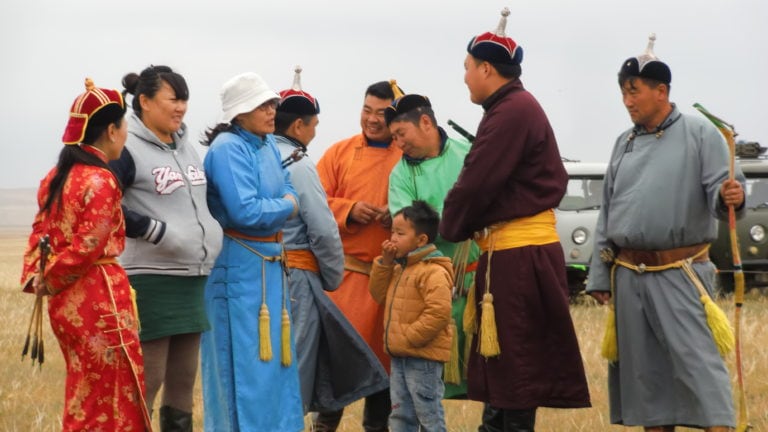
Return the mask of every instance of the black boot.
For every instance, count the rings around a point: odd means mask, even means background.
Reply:
[[[366,432],[389,432],[388,421],[392,406],[389,389],[386,389],[370,395],[365,398],[363,414],[363,430]]]
[[[503,409],[504,417],[503,427],[504,432],[534,432],[535,419],[536,413],[536,409],[524,410],[517,410]]]
[[[159,411],[160,419],[159,418],[161,432],[192,432],[192,413],[187,412],[168,406],[162,406]]]
[[[313,421],[311,430],[315,432],[335,432],[339,425],[343,415],[343,410],[330,412],[318,412],[316,416],[313,416]]]
[[[482,423],[478,428],[478,432],[503,432],[503,411],[504,410],[492,407],[489,403],[484,403],[484,406],[482,416]]]

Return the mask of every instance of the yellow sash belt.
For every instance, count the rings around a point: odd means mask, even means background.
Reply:
[[[556,230],[556,218],[553,210],[549,209],[532,216],[520,218],[494,224],[475,234],[475,241],[483,252],[488,252],[492,244],[492,250],[496,251],[526,246],[541,245],[559,242],[559,237]]]

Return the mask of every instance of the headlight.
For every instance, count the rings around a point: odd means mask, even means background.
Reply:
[[[765,228],[761,225],[755,225],[750,228],[750,229],[749,233],[752,240],[756,242],[762,242],[765,238]]]
[[[587,241],[588,235],[585,229],[581,228],[578,228],[573,231],[572,235],[572,239],[575,244],[580,245],[584,244]]]

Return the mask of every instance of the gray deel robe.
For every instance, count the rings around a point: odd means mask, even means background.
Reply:
[[[614,290],[619,356],[618,362],[609,366],[609,390],[612,423],[650,426],[678,424],[695,426],[734,425],[734,414],[728,372],[714,344],[697,290],[681,269],[639,273],[617,266]],[[651,250],[662,250],[710,242],[717,236],[717,219],[727,219],[727,209],[719,199],[719,188],[728,175],[729,157],[726,143],[714,126],[702,117],[683,115],[675,108],[662,125],[666,128],[661,136],[646,134],[627,140],[633,130],[625,131],[616,141],[605,178],[602,206],[596,230],[596,240],[586,291],[610,291],[610,266],[600,261],[600,251],[606,247]],[[716,269],[711,262],[694,263],[694,269],[711,294]],[[739,168],[735,176],[743,185],[744,177]]]
[[[326,197],[313,162],[305,155],[299,144],[285,137],[276,135],[277,146],[290,174],[291,182],[299,195],[299,216],[287,221],[283,228],[285,250],[310,249],[318,260],[319,273],[298,269],[290,269],[289,290],[291,298],[292,332],[295,338],[304,411],[336,411],[363,397],[387,388],[389,384],[388,377],[383,367],[369,347],[323,290],[334,291],[341,283],[344,271],[344,254],[336,223],[327,203]],[[300,159],[294,162],[290,157],[297,149]]]

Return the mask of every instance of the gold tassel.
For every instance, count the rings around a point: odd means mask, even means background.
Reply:
[[[735,346],[735,339],[733,330],[727,317],[720,307],[707,295],[703,295],[700,299],[704,306],[707,323],[711,331],[718,350],[721,356],[725,356],[733,350]]]
[[[292,361],[290,342],[291,342],[291,327],[289,315],[287,310],[284,306],[282,309],[281,330],[281,362],[283,366],[287,367],[291,365]]]
[[[487,291],[483,296],[482,305],[482,312],[479,336],[479,350],[480,354],[487,358],[499,355],[500,351],[495,316],[495,311],[493,305],[493,295]]]
[[[472,333],[466,332],[465,335],[464,354],[463,352],[464,364],[462,376],[465,380],[468,376],[469,360],[471,352],[471,348],[472,342],[474,338],[474,334]]]
[[[452,335],[451,352],[449,362],[445,364],[444,375],[444,382],[452,384],[460,384],[461,380],[461,374],[458,330],[455,322],[452,318],[450,326],[450,332]]]
[[[141,326],[137,304],[137,295],[135,289],[131,287],[129,287],[131,300],[134,311],[134,316],[137,326],[137,331],[141,331]]]
[[[272,357],[272,351],[270,333],[270,321],[269,312],[266,303],[262,303],[259,313],[259,332],[260,340],[259,347],[260,359],[263,361],[271,361]]]
[[[464,311],[463,312],[463,329],[466,334],[473,334],[477,332],[476,309],[477,306],[475,289],[474,285],[469,288],[467,295],[467,298]]]
[[[612,303],[608,308],[608,313],[606,317],[606,320],[604,336],[602,343],[601,353],[604,358],[613,363],[618,360],[618,351],[617,336],[615,318],[615,311]]]

